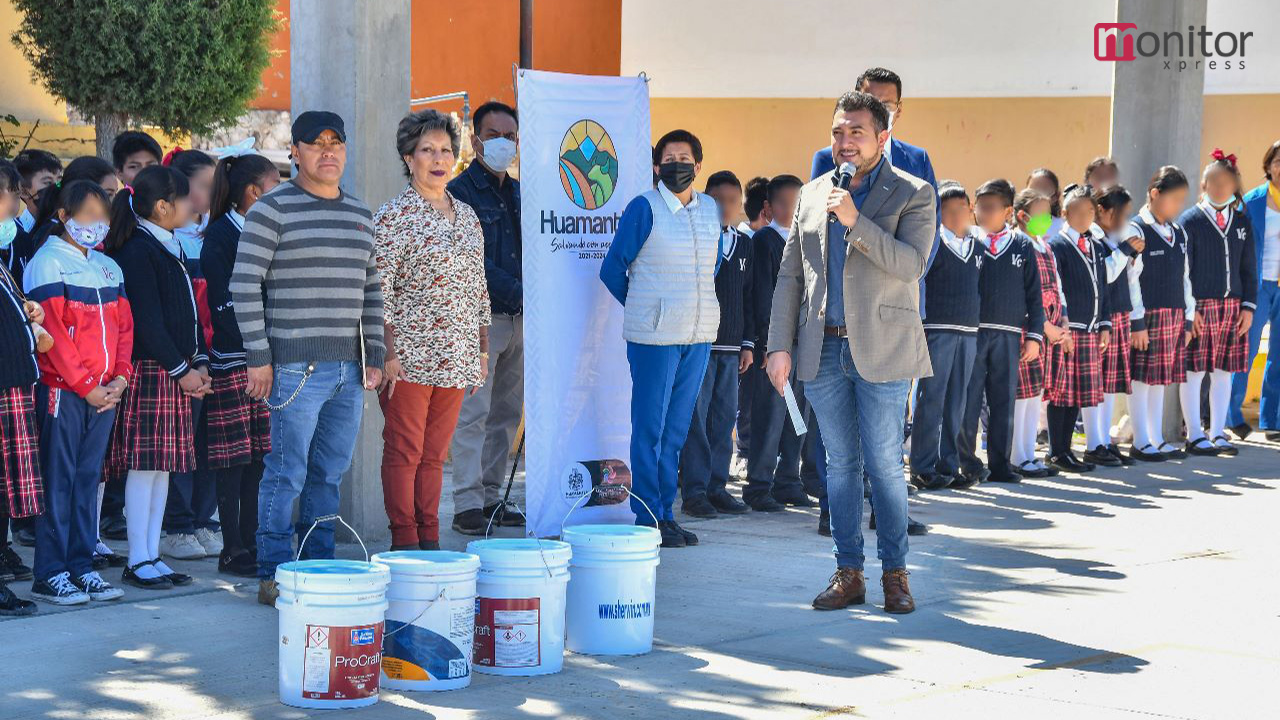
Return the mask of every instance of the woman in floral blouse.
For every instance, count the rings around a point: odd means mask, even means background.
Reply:
[[[384,384],[378,397],[385,416],[382,474],[385,507],[389,518],[393,550],[439,548],[438,510],[442,483],[442,470],[466,388],[483,385],[487,371],[488,329],[491,313],[484,272],[484,237],[474,209],[452,197],[446,189],[459,147],[459,132],[452,118],[431,109],[406,116],[399,125],[396,144],[410,182],[404,191],[381,207],[374,216],[377,264],[382,277],[387,355]]]

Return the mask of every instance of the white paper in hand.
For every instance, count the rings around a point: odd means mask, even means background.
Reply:
[[[793,427],[797,436],[803,436],[807,431],[807,427],[802,416],[796,399],[791,384],[788,383],[784,385],[784,397]]]

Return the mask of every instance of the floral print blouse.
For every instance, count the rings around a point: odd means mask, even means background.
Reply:
[[[374,216],[376,261],[382,278],[385,321],[394,327],[394,348],[409,382],[439,387],[463,388],[481,383],[479,328],[491,324],[491,310],[484,270],[484,236],[474,209],[448,194],[456,218],[451,222],[410,185],[403,192],[383,205]]]

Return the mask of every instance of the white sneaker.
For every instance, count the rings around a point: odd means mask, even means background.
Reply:
[[[219,557],[223,550],[224,545],[221,533],[212,531],[206,528],[198,528],[195,533],[195,537],[200,546],[204,549],[206,555],[212,557]]]
[[[107,601],[121,598],[124,594],[123,590],[113,586],[104,580],[95,570],[81,576],[72,582],[75,586],[85,593],[94,601]]]
[[[194,534],[178,533],[171,533],[160,539],[160,548],[162,555],[179,560],[189,560],[205,558],[207,553]]]

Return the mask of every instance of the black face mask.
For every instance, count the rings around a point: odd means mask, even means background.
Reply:
[[[695,164],[691,163],[672,161],[668,161],[659,165],[659,179],[674,193],[681,193],[691,185],[695,177]]]

